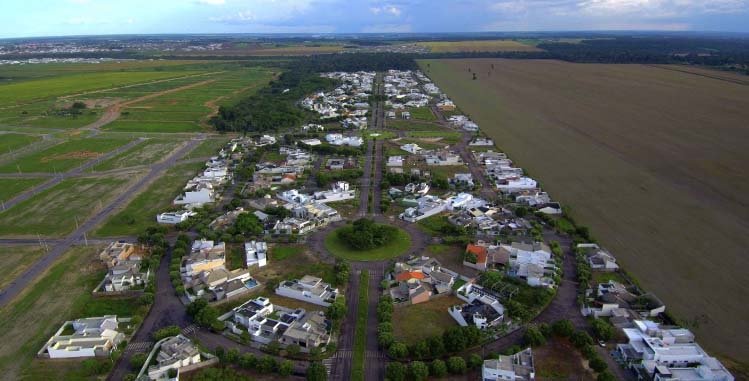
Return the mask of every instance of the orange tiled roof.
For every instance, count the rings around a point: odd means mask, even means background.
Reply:
[[[468,244],[466,248],[466,251],[475,255],[477,259],[477,263],[485,263],[487,260],[487,248],[483,246]]]
[[[423,279],[426,277],[425,276],[422,272],[418,271],[405,271],[395,275],[396,281],[406,281],[412,279]]]

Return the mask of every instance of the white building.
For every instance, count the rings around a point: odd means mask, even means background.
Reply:
[[[203,186],[196,189],[186,191],[183,195],[178,196],[173,202],[173,204],[177,205],[202,206],[203,204],[210,203],[215,201],[214,196],[214,192],[211,186]]]
[[[658,323],[647,320],[634,320],[635,328],[624,328],[624,333],[627,337],[629,343],[617,345],[617,350],[624,361],[628,363],[630,367],[644,370],[648,376],[655,380],[724,381],[733,381],[734,377],[728,371],[717,359],[708,355],[694,340],[694,334],[687,329],[679,328],[662,328]]]
[[[535,370],[531,347],[510,356],[499,355],[498,359],[485,360],[482,367],[482,381],[503,381],[507,380],[514,381],[531,381],[535,379]]]
[[[266,266],[267,262],[267,245],[265,242],[252,240],[254,241],[244,243],[244,247],[246,256],[246,266],[249,267],[255,265],[262,267]]]
[[[355,190],[350,189],[350,184],[345,181],[337,181],[331,186],[331,190],[315,192],[313,196],[315,200],[320,203],[343,201],[355,198]]]
[[[403,165],[403,156],[390,156],[386,165],[386,166],[391,167],[402,167]]]
[[[499,249],[509,252],[509,264],[508,275],[518,277],[526,280],[527,284],[531,286],[540,286],[551,287],[554,283],[551,278],[557,269],[552,259],[552,254],[548,246],[542,243],[526,244],[516,242],[509,245],[501,244]]]
[[[469,142],[469,146],[494,146],[494,143],[492,139],[480,137],[478,137]]]
[[[196,215],[197,213],[192,211],[186,210],[176,212],[167,212],[158,214],[156,219],[158,223],[163,224],[177,224],[186,221],[190,217]]]
[[[500,324],[504,319],[504,307],[499,301],[497,297],[484,289],[480,286],[470,283],[466,283],[457,290],[456,296],[467,303],[463,305],[456,305],[449,308],[448,312],[459,325],[463,326],[474,325],[480,329],[485,329]]]
[[[459,193],[458,195],[451,197],[447,198],[447,210],[451,211],[456,210],[462,209],[473,199],[473,195],[466,193]]]
[[[408,143],[410,144],[405,144],[399,147],[401,149],[412,154],[417,154],[422,151],[422,148],[418,146],[419,145],[412,143]]]
[[[51,358],[68,358],[97,357],[108,356],[124,338],[124,334],[118,332],[118,319],[114,314],[99,317],[86,318],[65,322],[47,342],[39,353],[41,355],[47,354]],[[73,328],[73,334],[63,335],[69,325]]]
[[[300,140],[300,142],[306,145],[311,146],[317,146],[322,144],[322,143],[319,139],[315,138],[311,139],[304,139]]]
[[[202,359],[199,349],[194,345],[190,339],[180,334],[176,336],[165,339],[160,344],[158,349],[154,348],[158,353],[155,358],[156,364],[148,367],[148,378],[151,380],[169,380],[168,373],[170,369],[177,369],[177,379],[179,379],[179,369],[200,363]]]
[[[284,281],[279,284],[275,291],[279,295],[326,307],[333,303],[339,294],[338,289],[333,287],[329,284],[323,282],[321,278],[306,275],[300,279],[288,281]]]
[[[497,189],[504,193],[515,193],[519,191],[534,189],[537,187],[537,182],[529,177],[522,177],[514,176],[514,177],[498,181],[497,184]]]
[[[404,212],[399,215],[400,219],[413,223],[425,218],[438,214],[446,210],[447,206],[446,202],[436,197],[427,195],[416,200],[418,206],[407,208]]]

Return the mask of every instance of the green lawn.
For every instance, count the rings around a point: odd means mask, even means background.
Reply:
[[[94,170],[98,171],[102,171],[114,169],[131,167],[141,165],[146,165],[154,163],[164,159],[173,151],[180,147],[182,140],[176,139],[150,139],[137,145],[134,147],[94,166]]]
[[[411,244],[411,239],[408,233],[402,229],[398,229],[396,237],[391,242],[384,246],[370,250],[354,250],[339,239],[337,230],[332,232],[324,239],[325,248],[335,256],[349,260],[356,261],[370,261],[387,259],[396,257],[405,253],[409,248]]]
[[[9,133],[5,134],[0,134],[0,155],[11,152],[17,149],[35,142],[41,140],[41,137],[32,135]]]
[[[437,124],[420,121],[410,120],[392,120],[388,119],[390,120],[386,120],[386,127],[390,129],[400,130],[407,131],[434,131],[439,130],[452,131]]]
[[[46,179],[37,178],[35,179],[0,179],[0,201],[6,201],[14,197],[18,194],[32,187],[45,181]]]
[[[412,119],[428,121],[432,121],[436,120],[436,116],[432,113],[430,108],[426,107],[420,107],[416,108],[409,108],[408,110],[411,114]]]
[[[12,162],[0,166],[0,172],[6,173],[13,172],[17,172],[19,167],[22,172],[63,172],[74,168],[90,160],[92,160],[106,153],[128,143],[130,139],[120,138],[111,138],[96,138],[72,139],[56,145],[44,150],[19,158]]]
[[[166,211],[171,208],[171,202],[182,190],[186,182],[195,175],[198,170],[202,167],[204,163],[193,163],[173,167],[157,180],[146,190],[137,196],[121,211],[109,218],[94,234],[98,236],[113,236],[137,234],[146,226],[156,225],[156,214]]]
[[[286,259],[295,257],[302,253],[305,247],[299,246],[282,246],[278,245],[271,248],[269,252],[270,260],[277,261],[281,261]]]
[[[454,305],[462,305],[464,302],[453,296],[446,296],[431,300],[427,302],[418,304],[395,308],[393,314],[394,335],[397,341],[403,342],[407,344],[413,344],[432,336],[441,335],[444,330],[450,327],[457,326],[456,322],[448,313],[448,308]]]
[[[40,234],[44,236],[59,236],[72,232],[76,226],[76,217],[79,224],[82,223],[101,207],[105,206],[108,200],[121,192],[123,185],[128,181],[124,178],[106,177],[108,178],[78,178],[66,179],[57,185],[30,198],[5,211],[0,212],[0,235],[33,236]]]
[[[20,379],[37,380],[41,379],[68,380],[92,380],[96,377],[83,375],[80,361],[53,363],[36,359],[35,354],[64,321],[76,318],[112,314],[124,317],[144,314],[143,307],[138,306],[136,299],[98,299],[91,296],[91,291],[102,278],[105,272],[104,266],[96,259],[101,246],[78,246],[67,252],[21,294],[9,304],[0,309],[0,341],[6,343],[16,343],[16,345],[0,345],[0,370],[3,379],[14,380]]]
[[[422,138],[426,139],[441,138],[438,142],[445,143],[456,143],[460,141],[461,135],[459,132],[451,131],[428,131],[420,130],[418,131],[410,131],[406,134],[412,138]]]
[[[351,376],[351,380],[364,381],[365,356],[366,342],[366,334],[368,311],[368,299],[369,271],[362,271],[360,275],[360,280],[358,292],[358,302],[356,319],[354,343],[353,354],[353,362]]]

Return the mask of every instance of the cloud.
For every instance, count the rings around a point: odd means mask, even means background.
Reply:
[[[399,17],[401,15],[402,11],[400,7],[393,5],[385,5],[380,7],[370,7],[369,10],[371,14],[377,15],[384,14],[388,14],[395,17]]]
[[[721,14],[745,12],[749,10],[749,0],[624,0],[582,0],[577,4],[580,10],[590,15],[599,16],[636,15],[646,18],[681,17],[688,15]]]
[[[256,21],[257,17],[250,11],[240,11],[236,13],[231,15],[214,17],[210,17],[209,20],[214,22],[218,22],[231,24],[252,22]]]
[[[195,1],[197,4],[208,5],[223,5],[226,3],[225,0],[197,0]]]
[[[407,33],[412,31],[412,26],[409,24],[375,24],[373,25],[368,25],[362,28],[361,32],[364,33]]]

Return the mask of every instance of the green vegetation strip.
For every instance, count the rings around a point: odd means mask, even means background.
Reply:
[[[354,343],[353,362],[351,380],[364,380],[364,365],[365,359],[366,337],[368,298],[369,272],[365,270],[361,272],[360,279],[357,312],[357,317],[356,321]]]
[[[128,143],[130,139],[122,138],[85,138],[83,139],[73,139],[56,145],[42,151],[38,152],[19,158],[13,162],[0,166],[0,172],[6,173],[19,171],[19,169],[23,172],[58,172],[70,170],[98,157],[105,153],[113,150]]]
[[[18,194],[46,180],[46,179],[35,178],[33,179],[0,179],[0,201],[6,201],[14,197]]]
[[[9,133],[7,134],[0,134],[0,155],[11,152],[17,149],[37,141],[41,139],[41,138],[37,136],[31,135]]]
[[[342,241],[338,235],[338,230],[331,232],[324,240],[325,248],[335,256],[349,260],[356,261],[368,261],[388,259],[396,257],[406,252],[411,244],[411,239],[408,233],[398,227],[396,235],[390,242],[383,246],[368,250],[356,250],[349,247],[346,243]]]

